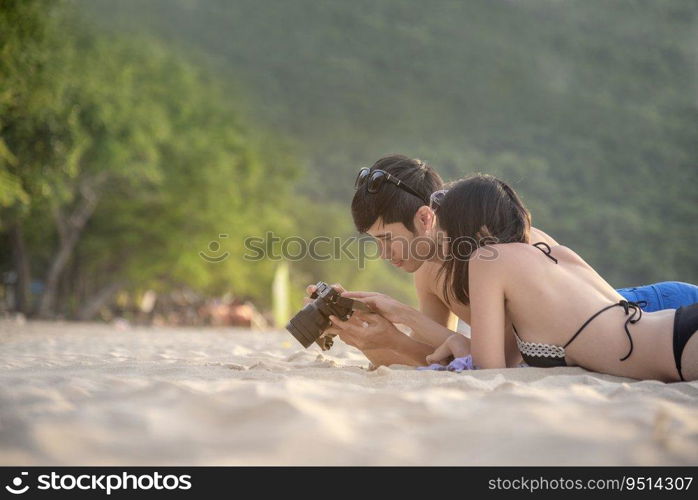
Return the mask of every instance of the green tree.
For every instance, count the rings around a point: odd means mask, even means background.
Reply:
[[[1,137],[8,153],[3,165],[5,201],[0,213],[3,219],[27,226],[31,234],[16,247],[23,260],[45,270],[44,290],[37,305],[38,316],[49,317],[57,313],[58,301],[82,318],[89,318],[120,288],[184,284],[215,292],[231,286],[261,296],[263,284],[270,285],[271,271],[260,276],[255,286],[247,266],[234,265],[242,255],[242,234],[263,226],[284,210],[294,162],[285,149],[241,122],[234,97],[214,78],[158,43],[148,39],[96,35],[78,21],[69,20],[71,10],[43,11],[19,3],[12,6],[21,13],[3,9],[6,23],[17,22],[20,30],[27,17],[39,23],[42,16],[61,19],[45,29],[46,43],[36,45],[38,64],[18,66],[10,91],[24,78],[30,82],[30,91],[23,101],[16,97],[3,119]],[[224,232],[230,233],[233,245],[230,261],[216,268],[198,256],[211,239]],[[7,53],[16,55],[22,44],[8,45]],[[48,96],[40,105],[35,104],[42,95]]]

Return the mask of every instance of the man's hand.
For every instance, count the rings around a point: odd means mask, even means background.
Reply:
[[[303,300],[303,304],[304,306],[316,300],[309,297],[315,292],[317,288],[315,284],[311,284],[306,287],[306,292],[307,296]],[[334,336],[339,333],[338,329],[337,329],[330,326],[322,333],[321,337],[328,336]],[[347,292],[340,283],[335,283],[330,286],[341,293]]]
[[[457,333],[452,335],[435,350],[432,354],[427,356],[426,360],[428,364],[437,363],[442,363],[450,360],[451,357],[456,358],[467,356],[470,352],[470,343],[462,334]]]
[[[335,331],[344,342],[359,349],[360,351],[379,349],[392,349],[396,336],[404,335],[389,321],[385,318],[378,314],[355,311],[347,321],[343,321],[335,316],[330,316]]]
[[[309,297],[316,291],[317,287],[314,283],[306,287],[306,291],[307,297],[303,298],[304,305],[306,305],[314,300]],[[335,283],[336,284],[329,285],[336,290],[341,294],[347,293],[341,284]]]
[[[343,292],[341,296],[361,301],[368,305],[371,310],[379,314],[392,323],[403,323],[405,318],[405,312],[413,309],[408,306],[387,295],[375,292],[365,292],[358,291],[354,292]]]

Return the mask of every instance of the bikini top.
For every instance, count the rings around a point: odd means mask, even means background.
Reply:
[[[636,324],[642,317],[642,308],[648,304],[644,301],[636,302],[621,300],[603,308],[589,318],[563,346],[523,341],[519,336],[515,326],[513,328],[518,347],[525,362],[530,366],[539,367],[567,366],[565,358],[565,349],[582,331],[592,320],[607,310],[617,306],[623,307],[628,317],[624,325],[625,331],[630,343],[630,348],[627,354],[619,360],[625,361],[633,351],[633,341],[628,328],[628,324]],[[550,246],[544,242],[538,242],[532,245],[540,250],[557,265],[559,260],[552,256]]]

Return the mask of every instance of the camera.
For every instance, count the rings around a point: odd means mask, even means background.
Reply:
[[[288,322],[286,328],[306,349],[315,341],[323,351],[330,349],[333,343],[332,338],[328,336],[321,337],[324,331],[329,327],[331,322],[328,316],[333,315],[343,320],[349,319],[355,309],[368,310],[366,306],[361,302],[341,296],[339,292],[321,280],[316,286],[316,290],[311,296],[313,302],[309,303]]]

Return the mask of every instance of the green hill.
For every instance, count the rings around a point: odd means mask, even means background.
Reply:
[[[450,179],[478,170],[501,175],[518,189],[533,212],[534,223],[580,253],[617,287],[670,279],[698,282],[697,237],[698,189],[698,5],[693,1],[656,2],[623,0],[561,1],[546,0],[449,2],[264,0],[179,0],[121,1],[92,0],[79,3],[100,26],[122,32],[146,31],[206,63],[228,79],[243,86],[252,101],[244,103],[250,119],[259,120],[295,141],[306,164],[306,174],[299,184],[298,191],[348,207],[354,171],[386,153],[400,152],[427,160]]]

